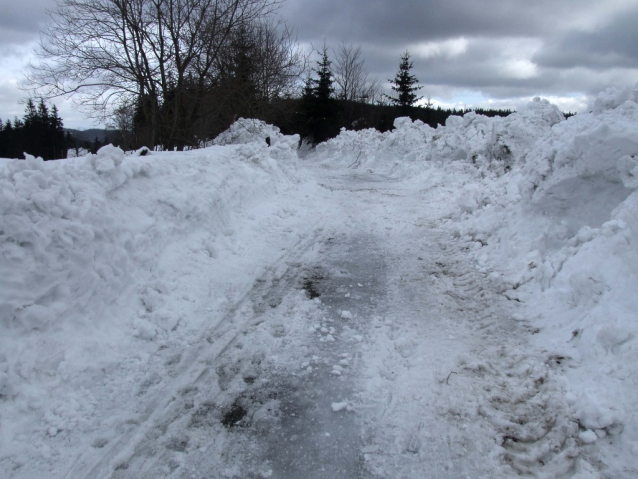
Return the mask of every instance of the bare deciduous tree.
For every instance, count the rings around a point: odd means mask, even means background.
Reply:
[[[257,21],[250,25],[237,29],[232,36],[227,49],[220,59],[218,70],[220,74],[220,100],[228,106],[229,112],[233,117],[255,117],[264,119],[275,101],[280,98],[292,96],[297,89],[297,81],[305,69],[307,60],[292,31],[282,21],[274,21],[271,17]]]
[[[78,105],[98,118],[106,118],[112,109],[124,104],[137,103],[147,126],[149,146],[182,147],[192,140],[192,127],[204,113],[200,107],[215,75],[216,63],[232,32],[241,25],[248,25],[273,11],[279,0],[58,0],[57,7],[50,13],[50,20],[41,37],[39,53],[42,62],[32,66],[27,82],[42,97],[72,96]]]
[[[354,103],[375,103],[379,96],[381,90],[379,82],[371,78],[364,66],[365,61],[362,57],[361,47],[347,44],[341,43],[335,51],[334,73],[335,81],[338,87],[337,94],[340,99],[344,101],[344,109],[345,123],[349,128],[353,120]]]
[[[258,24],[255,30],[255,37],[260,61],[258,69],[258,80],[259,88],[266,99],[270,101],[283,96],[290,96],[295,92],[298,80],[305,70],[307,65],[308,59],[298,44],[295,34],[284,23],[267,20]]]
[[[119,133],[124,148],[131,149],[138,143],[135,140],[135,124],[134,120],[135,116],[135,105],[126,101],[112,111],[107,124],[108,128],[115,130]]]

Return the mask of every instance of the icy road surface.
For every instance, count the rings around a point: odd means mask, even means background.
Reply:
[[[450,208],[440,188],[436,194],[379,176],[345,171],[339,174],[316,169],[321,195],[314,199],[317,211],[301,239],[285,250],[219,321],[186,351],[167,345],[157,353],[164,360],[148,367],[154,370],[146,390],[139,392],[135,415],[117,424],[113,437],[89,448],[66,470],[67,478],[435,478],[481,478],[510,477],[528,473],[550,477],[571,477],[578,454],[573,441],[579,429],[565,417],[560,386],[552,378],[552,370],[561,360],[550,361],[528,354],[525,340],[536,332],[527,326],[522,304],[505,296],[466,257],[466,251],[434,227]]]

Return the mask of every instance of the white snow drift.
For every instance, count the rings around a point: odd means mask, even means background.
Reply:
[[[29,156],[24,161],[0,160],[0,463],[4,472],[14,470],[39,454],[47,460],[64,450],[51,448],[46,438],[91,429],[96,417],[106,414],[97,407],[139,381],[135,368],[153,354],[144,341],[188,341],[206,320],[201,298],[205,296],[209,308],[219,308],[240,292],[222,288],[237,277],[253,277],[292,232],[300,235],[302,218],[311,214],[313,185],[300,170],[296,150],[299,137],[286,137],[263,123],[241,120],[215,141],[216,146],[196,151],[127,156],[111,145],[82,158],[47,163]],[[565,119],[556,107],[539,98],[507,118],[488,118],[474,113],[449,118],[445,127],[434,129],[417,121],[397,118],[393,132],[347,131],[319,146],[304,161],[321,163],[327,168],[356,168],[393,177],[428,190],[437,189],[455,204],[455,213],[434,214],[430,227],[441,228],[465,242],[479,269],[513,301],[521,301],[535,320],[537,349],[560,359],[573,418],[579,425],[581,442],[617,471],[635,469],[638,439],[638,90],[602,92],[589,112]],[[203,268],[218,268],[217,282],[198,272]],[[334,403],[334,410],[342,409],[346,403]]]
[[[48,163],[27,155],[26,160],[0,160],[0,422],[0,463],[3,471],[14,470],[38,457],[50,460],[65,453],[47,444],[46,437],[61,436],[63,443],[71,432],[88,432],[117,411],[101,410],[105,403],[121,404],[121,399],[138,390],[145,364],[162,341],[183,341],[185,348],[214,312],[243,293],[237,288],[255,278],[281,248],[296,238],[299,223],[307,214],[299,190],[312,191],[298,170],[297,137],[285,137],[270,127],[254,122],[271,136],[271,148],[263,141],[177,153],[124,154],[118,147],[105,146],[95,155]]]

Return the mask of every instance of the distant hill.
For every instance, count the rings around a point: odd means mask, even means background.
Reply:
[[[94,128],[94,129],[81,130],[65,128],[65,130],[71,133],[76,139],[80,141],[84,141],[93,142],[97,136],[100,143],[104,143],[107,138],[113,139],[116,135],[117,131],[115,130],[99,129]]]

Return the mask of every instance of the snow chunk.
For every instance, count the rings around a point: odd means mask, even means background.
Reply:
[[[617,168],[624,186],[627,188],[638,188],[638,159],[634,156],[626,155],[618,159]]]
[[[626,102],[634,102],[638,101],[638,84],[632,89],[628,88],[622,89],[612,88],[608,88],[599,94],[595,99],[592,106],[590,104],[590,110],[593,110],[594,115],[599,115],[607,111],[616,109]]]
[[[124,151],[110,144],[104,146],[98,150],[97,154],[88,153],[86,157],[97,172],[104,174],[111,173],[122,165],[125,156]]]
[[[590,392],[582,395],[577,402],[575,417],[583,427],[593,430],[606,429],[611,434],[616,434],[623,430],[624,415],[619,412],[616,408],[603,399]]]
[[[331,405],[332,410],[335,412],[337,412],[348,408],[348,402],[346,401],[342,402],[333,402]]]
[[[589,429],[586,430],[579,433],[579,437],[583,442],[587,444],[595,442],[598,438],[595,432]]]
[[[258,144],[264,148],[271,146],[276,150],[280,148],[287,150],[296,151],[299,141],[299,135],[286,136],[281,133],[279,128],[256,119],[248,119],[240,118],[229,127],[229,129],[217,136],[213,141],[213,145],[227,145]],[[266,141],[270,141],[270,146]]]
[[[482,205],[483,201],[478,185],[472,184],[465,187],[463,192],[458,200],[458,204],[462,211],[470,213],[474,213]]]

